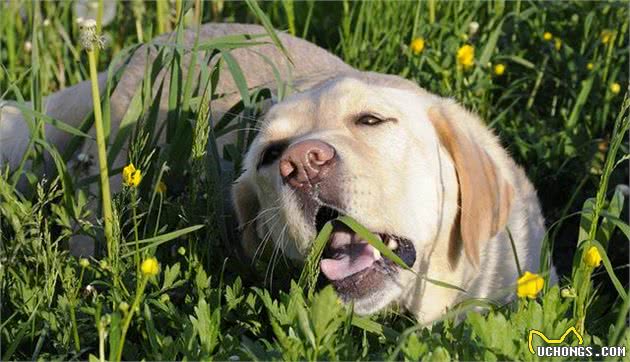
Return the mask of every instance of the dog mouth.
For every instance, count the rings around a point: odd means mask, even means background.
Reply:
[[[380,252],[343,223],[338,221],[332,221],[333,229],[328,241],[323,257],[320,262],[320,268],[322,273],[334,286],[343,299],[356,299],[364,297],[386,286],[386,281],[394,278],[400,269],[394,262],[382,256]],[[412,241],[403,237],[387,233],[372,232],[383,241],[386,246],[402,259],[409,268],[415,263],[416,251]],[[315,225],[318,234],[327,222],[336,218],[340,215],[338,211],[323,205],[316,214]]]

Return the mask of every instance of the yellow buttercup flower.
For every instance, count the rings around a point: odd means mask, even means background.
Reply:
[[[554,45],[556,50],[560,50],[560,49],[562,46],[562,40],[558,38],[555,38]]]
[[[421,53],[425,47],[425,41],[423,38],[419,37],[414,39],[413,40],[410,45],[411,50],[413,54],[417,55]]]
[[[128,164],[123,170],[122,175],[124,184],[131,187],[137,187],[142,179],[142,175],[140,170],[137,170],[133,164]]]
[[[162,194],[166,193],[167,189],[166,184],[164,182],[160,181],[157,186],[156,189],[157,192],[161,194]]]
[[[473,46],[469,45],[461,46],[457,52],[457,63],[462,66],[466,69],[471,68],[474,64],[474,52],[475,50]]]
[[[504,64],[496,64],[494,67],[494,73],[499,76],[503,75],[505,71],[505,67],[506,68]]]
[[[549,32],[545,32],[543,35],[543,39],[547,41],[551,40],[553,37],[553,35]]]
[[[144,275],[149,276],[154,276],[158,274],[159,270],[159,265],[157,259],[153,257],[146,259],[142,262],[141,267],[141,271]]]
[[[588,63],[587,65],[587,69],[589,70],[593,70],[594,68],[594,64],[592,63]]]
[[[593,246],[588,249],[588,251],[584,254],[583,259],[586,265],[593,268],[598,267],[601,263],[602,259],[597,247]]]
[[[620,92],[621,88],[621,87],[618,82],[617,84],[616,82],[610,85],[610,91],[614,94],[618,94]]]
[[[613,32],[609,30],[603,30],[600,35],[602,43],[604,44],[608,44],[612,38],[613,34]]]
[[[532,299],[536,298],[537,294],[541,291],[544,285],[544,279],[540,275],[527,271],[517,280],[517,295],[522,298],[527,297]]]

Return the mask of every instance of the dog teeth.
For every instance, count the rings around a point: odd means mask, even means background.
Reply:
[[[381,257],[381,255],[380,251],[375,248],[373,248],[373,255],[376,260],[380,259]]]
[[[394,238],[390,238],[388,245],[387,243],[388,248],[392,250],[396,250],[398,248],[398,244],[396,240]]]

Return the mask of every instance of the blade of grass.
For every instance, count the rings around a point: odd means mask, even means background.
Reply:
[[[256,0],[245,0],[248,6],[262,24],[265,29],[275,44],[284,54],[291,64],[294,64],[288,52],[280,40],[275,31],[269,19],[259,6]]]
[[[615,274],[611,263],[604,248],[598,241],[594,240],[590,240],[591,246],[595,246],[597,248],[602,260],[602,264],[603,264],[615,288],[620,296],[624,302],[628,300],[628,296],[623,285],[619,280]]]
[[[49,124],[54,127],[62,131],[72,135],[84,138],[93,139],[93,137],[74,127],[62,121],[53,118],[45,114],[38,111],[34,110],[23,104],[15,103],[14,106],[24,113],[28,114],[39,119],[43,122]]]
[[[206,225],[195,225],[190,227],[189,227],[168,233],[154,237],[149,238],[137,241],[138,244],[149,244],[144,246],[137,251],[141,252],[150,248],[156,247],[164,243],[200,229]],[[136,254],[136,250],[122,255],[121,258],[126,258],[135,254]],[[137,242],[134,241],[130,242],[121,244],[128,247],[135,246],[136,243]]]
[[[383,256],[392,261],[402,268],[406,270],[410,270],[410,267],[397,255],[383,243],[378,236],[375,235],[366,228],[359,223],[354,219],[348,216],[342,216],[336,219],[344,223],[356,233],[363,239],[367,241],[370,245],[377,249]]]

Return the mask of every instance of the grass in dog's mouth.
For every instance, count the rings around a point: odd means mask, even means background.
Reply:
[[[365,227],[351,217],[346,215],[340,215],[339,211],[327,206],[321,206],[317,212],[315,218],[315,227],[317,231],[317,235],[312,244],[311,250],[305,261],[305,265],[300,280],[300,285],[313,287],[320,271],[320,262],[331,241],[335,232],[339,232],[340,228],[347,229],[371,248],[375,249],[374,254],[378,254],[378,258],[382,257],[388,259],[395,264],[404,269],[409,269],[409,260],[412,266],[415,259],[415,251],[414,249],[412,261],[408,258],[403,259],[383,241],[392,241],[396,238],[387,238],[382,234],[376,234]]]

